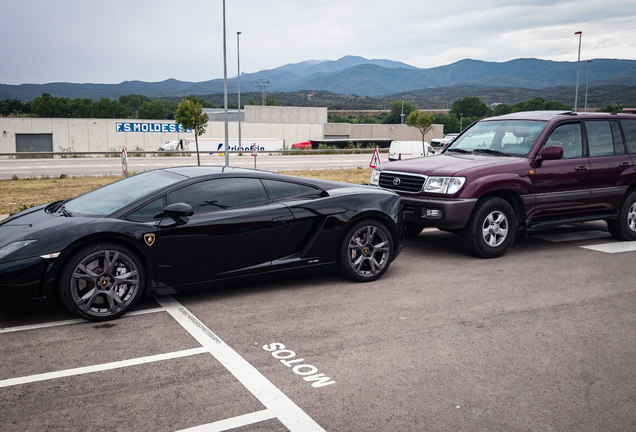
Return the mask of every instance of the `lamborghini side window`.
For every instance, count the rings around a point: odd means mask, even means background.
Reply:
[[[273,200],[294,196],[309,194],[316,194],[320,191],[314,187],[288,182],[264,179],[263,181],[268,189],[270,196]]]
[[[182,202],[192,205],[195,214],[211,212],[263,203],[268,201],[268,197],[264,188],[260,180],[255,178],[224,178],[204,181],[186,186],[170,193],[169,198],[169,203],[175,203]]]
[[[133,221],[144,222],[153,220],[161,217],[165,206],[165,195],[164,195],[139,208],[129,214],[124,218]]]

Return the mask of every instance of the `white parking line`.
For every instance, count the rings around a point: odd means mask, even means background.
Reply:
[[[51,372],[0,380],[0,388],[60,378],[115,369],[160,361],[206,353],[209,351],[204,348],[200,347],[191,349],[149,356],[126,360],[112,362],[103,364]]]
[[[618,253],[636,251],[636,241],[631,241],[627,242],[621,242],[602,244],[594,245],[580,246],[583,248],[601,252],[613,254],[614,253]]]
[[[319,425],[282,392],[276,387],[256,369],[192,314],[176,300],[170,297],[163,297],[156,299],[167,311],[180,324],[231,373],[282,423],[291,431],[325,431]]]
[[[181,430],[176,432],[220,432],[254,424],[263,421],[275,418],[275,416],[270,409],[264,410],[239,416],[222,420],[212,423],[201,425],[186,429]]]

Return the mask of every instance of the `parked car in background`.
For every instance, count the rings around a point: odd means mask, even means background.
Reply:
[[[304,275],[318,272],[337,271],[346,278],[361,282],[372,281],[382,276],[402,248],[402,203],[397,194],[372,187],[281,175],[269,172],[225,167],[193,166],[150,171],[127,178],[75,198],[42,205],[23,211],[0,222],[0,296],[58,297],[71,312],[90,320],[101,321],[115,318],[127,312],[145,293],[168,294],[196,289],[209,289],[224,284],[266,279],[286,274]]]
[[[437,153],[429,143],[421,141],[391,141],[389,149],[389,161],[393,161],[414,158],[432,155]]]
[[[187,142],[184,142],[187,140],[170,140],[172,141],[167,141],[165,142],[160,146],[158,150],[161,151],[171,151],[171,152],[179,150],[186,150],[187,146]]]
[[[517,232],[562,224],[595,220],[606,220],[611,235],[620,240],[636,240],[636,115],[545,111],[515,113],[481,120],[460,134],[443,153],[434,157],[394,162],[379,166],[372,173],[371,184],[397,192],[403,197],[408,234],[416,235],[425,227],[434,227],[459,234],[466,249],[477,257],[490,258],[502,256],[513,243]]]
[[[450,144],[459,134],[457,133],[448,133],[450,134],[446,134],[443,138],[435,138],[431,140],[431,146],[438,152],[442,151],[442,150]]]

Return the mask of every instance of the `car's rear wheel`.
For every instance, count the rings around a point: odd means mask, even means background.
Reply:
[[[348,230],[340,247],[339,258],[339,271],[343,276],[355,281],[363,282],[377,280],[387,269],[392,259],[393,243],[390,232],[382,223],[372,220],[364,220],[356,224]]]
[[[462,233],[462,239],[465,249],[470,253],[481,258],[494,258],[502,256],[510,247],[514,241],[516,233],[517,218],[511,205],[505,200],[501,198],[490,198],[478,203],[466,227]]]
[[[82,317],[94,321],[103,321],[117,318],[131,309],[137,302],[143,293],[145,280],[143,266],[136,254],[127,247],[114,243],[98,243],[84,247],[73,254],[66,263],[60,274],[59,283],[59,290],[61,301],[69,311]]]
[[[636,191],[632,191],[626,198],[621,207],[618,219],[608,220],[607,222],[608,228],[613,237],[620,240],[636,240]]]

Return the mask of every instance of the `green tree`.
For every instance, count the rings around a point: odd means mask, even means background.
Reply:
[[[197,164],[200,165],[200,161],[198,141],[198,137],[204,133],[209,119],[207,114],[202,112],[202,104],[194,102],[188,98],[184,98],[178,106],[174,117],[175,121],[187,129],[192,128],[195,134],[195,138],[197,157]]]
[[[462,116],[464,117],[471,117],[484,118],[490,114],[490,110],[487,105],[478,98],[479,97],[470,96],[462,99],[459,99],[452,103],[451,113],[453,113],[458,117]]]
[[[132,117],[137,117],[138,113],[137,112],[139,108],[143,103],[151,100],[149,97],[141,95],[135,94],[128,95],[124,95],[119,97],[118,101],[128,109],[134,116]]]
[[[434,120],[434,124],[443,124],[443,133],[452,133],[459,132],[460,127],[459,120],[454,114],[436,114],[433,116]]]
[[[137,112],[138,118],[147,119],[165,119],[167,115],[166,105],[163,101],[158,99],[153,99],[155,100],[146,101],[142,103],[139,107]]]
[[[408,115],[417,108],[411,103],[405,101],[403,106],[403,101],[393,101],[391,104],[391,111],[388,115],[384,120],[383,123],[388,124],[401,124],[402,105],[404,108],[404,118],[408,117]]]
[[[512,113],[513,111],[511,107],[507,105],[502,103],[497,105],[493,108],[493,115],[496,116]]]
[[[421,131],[422,137],[422,142],[424,142],[426,133],[431,130],[434,120],[432,115],[424,111],[416,111],[412,111],[406,119],[406,124],[410,126],[415,127]]]

